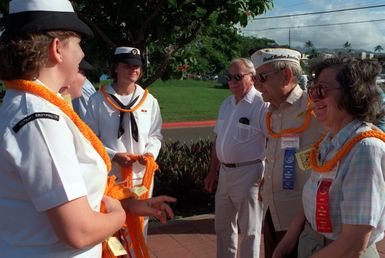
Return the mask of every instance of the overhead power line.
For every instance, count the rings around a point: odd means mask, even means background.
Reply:
[[[245,29],[242,31],[263,31],[270,30],[287,29],[300,28],[313,27],[317,27],[334,26],[339,25],[356,24],[363,23],[376,22],[385,21],[385,19],[377,19],[375,20],[360,21],[352,22],[344,22],[338,23],[322,24],[304,25],[294,26],[276,27],[260,29]]]
[[[326,11],[312,12],[306,13],[292,14],[276,16],[262,17],[252,19],[254,20],[273,19],[276,18],[285,18],[301,16],[312,15],[320,14],[331,13],[347,11],[357,10],[374,8],[385,7],[385,4],[381,4],[383,5],[377,5],[361,7],[349,8],[334,10]]]

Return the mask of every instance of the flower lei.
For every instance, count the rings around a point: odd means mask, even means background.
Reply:
[[[7,81],[4,81],[6,87],[20,91],[25,91],[31,93],[40,97],[46,100],[52,104],[60,108],[74,123],[78,128],[83,135],[91,144],[103,159],[107,167],[107,171],[111,171],[111,162],[107,152],[102,143],[99,139],[93,132],[80,118],[63,99],[59,97],[53,92],[47,88],[35,82],[26,80],[11,80]]]
[[[311,117],[314,113],[313,114],[313,110],[310,106],[310,100],[308,99],[307,107],[306,118],[304,123],[302,126],[295,128],[291,128],[285,129],[278,133],[274,133],[271,127],[271,112],[267,112],[266,117],[266,123],[269,135],[273,138],[279,138],[283,136],[283,135],[292,134],[296,134],[300,133],[304,131],[309,127],[311,119]]]
[[[132,161],[137,161],[141,157],[143,157],[146,163],[146,167],[141,186],[146,186],[147,192],[137,198],[143,200],[150,198],[149,197],[150,189],[155,171],[159,169],[158,165],[154,159],[151,155],[129,155]],[[126,214],[131,217],[126,219],[126,223],[130,237],[132,243],[141,243],[145,246],[143,234],[144,226],[144,216],[136,216],[132,214]],[[132,162],[131,165],[127,167],[123,167],[121,170],[121,176],[125,183],[126,181],[126,186],[129,190],[133,187],[132,180],[133,177]],[[145,249],[141,251],[146,255],[148,255],[144,257],[149,257],[148,251],[149,250]],[[141,257],[139,252],[138,254],[136,249],[134,247],[135,257]],[[126,245],[126,248],[129,249],[129,246]]]
[[[107,152],[102,143],[99,139],[93,132],[79,117],[63,99],[59,97],[49,89],[35,82],[26,80],[9,80],[4,82],[7,88],[14,89],[20,91],[28,92],[38,96],[46,100],[52,104],[60,108],[74,123],[83,135],[91,144],[105,162],[108,173],[111,169],[111,162]],[[140,221],[138,217],[133,215],[130,213],[126,213],[126,225],[133,225],[129,229],[130,233],[137,235],[137,239],[132,237],[132,241],[134,250],[138,258],[145,257],[149,257],[148,251],[144,239],[143,234],[141,234],[140,225]],[[115,184],[116,177],[111,175],[107,180],[106,190],[104,194],[113,198],[120,200],[137,197],[127,187]],[[111,253],[105,241],[102,243],[103,249],[103,257],[115,257]],[[102,202],[101,209],[101,213],[106,211]]]
[[[138,104],[136,105],[131,109],[125,109],[121,108],[114,103],[108,95],[105,90],[104,84],[100,90],[102,94],[108,103],[114,108],[119,111],[124,112],[131,112],[129,113],[136,111],[145,101],[148,95],[148,90],[146,89],[143,96]]]
[[[370,137],[374,137],[380,139],[385,142],[385,133],[378,131],[367,131],[359,134],[354,137],[347,142],[342,147],[334,156],[334,157],[326,162],[322,166],[318,165],[317,158],[320,144],[324,137],[322,137],[314,144],[309,157],[309,162],[311,167],[314,171],[319,173],[323,173],[331,171],[344,156],[353,148],[355,144],[362,140],[362,139]]]

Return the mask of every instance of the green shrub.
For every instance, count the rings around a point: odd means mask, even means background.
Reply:
[[[163,145],[157,160],[160,170],[155,175],[155,180],[154,195],[166,194],[177,198],[178,200],[173,208],[176,215],[183,216],[189,216],[199,214],[210,213],[214,211],[214,194],[207,193],[204,189],[204,179],[209,170],[211,155],[211,150],[212,144],[210,140],[199,140],[190,144],[178,142],[167,142]]]

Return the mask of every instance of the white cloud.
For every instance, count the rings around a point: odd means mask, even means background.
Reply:
[[[329,13],[317,15],[300,16],[287,18],[258,20],[252,21],[243,31],[244,35],[253,35],[253,36],[270,38],[281,44],[289,44],[289,29],[271,30],[257,31],[266,28],[295,27],[290,29],[291,47],[299,46],[303,47],[306,41],[311,40],[316,48],[341,48],[346,41],[350,42],[353,48],[357,49],[361,48],[371,51],[378,45],[385,47],[385,21],[343,25],[318,27],[298,28],[294,26],[303,26],[351,22],[364,21],[380,19],[384,19],[383,15],[385,7],[380,8],[364,9],[334,13]],[[355,5],[351,2],[343,1],[314,1],[311,6],[299,11],[288,8],[280,8],[278,5],[276,11],[272,10],[268,12],[266,16],[273,16],[309,12],[333,10],[361,6],[367,6],[372,4],[363,4]]]

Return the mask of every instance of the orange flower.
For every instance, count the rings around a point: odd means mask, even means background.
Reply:
[[[309,127],[311,119],[312,114],[313,116],[313,111],[311,107],[310,106],[310,100],[308,99],[307,107],[306,118],[304,123],[302,126],[295,128],[291,128],[285,129],[278,133],[273,132],[272,128],[271,127],[271,113],[269,112],[267,112],[266,117],[266,123],[269,135],[273,138],[279,138],[283,136],[284,135],[293,134],[297,134],[303,132]]]
[[[53,92],[47,88],[35,82],[26,80],[13,80],[9,81],[4,81],[7,88],[15,89],[15,90],[28,92],[38,96],[46,100],[52,104],[60,108],[74,123],[78,128],[83,135],[91,144],[103,159],[107,167],[107,171],[111,171],[111,162],[109,157],[102,143],[99,139],[93,132],[79,117],[63,99],[59,97]]]
[[[369,131],[358,134],[347,142],[343,146],[334,156],[334,157],[326,162],[322,166],[318,165],[317,156],[318,158],[319,145],[323,138],[322,136],[314,145],[310,153],[309,159],[311,168],[316,172],[321,173],[330,172],[344,156],[348,154],[355,144],[362,140],[362,139],[370,137],[374,137],[380,139],[385,142],[385,133],[378,131]]]

